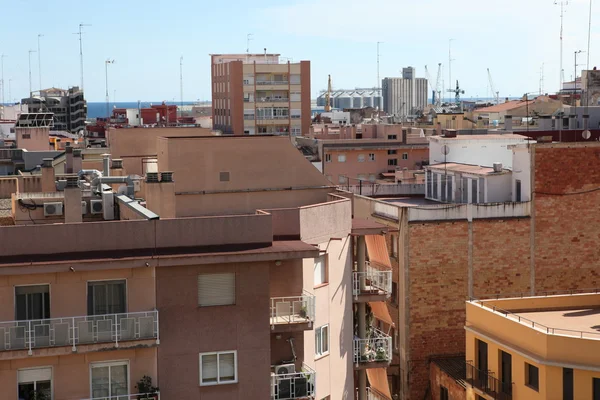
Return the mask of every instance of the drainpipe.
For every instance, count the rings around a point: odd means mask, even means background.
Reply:
[[[366,272],[366,251],[365,236],[358,236],[357,241],[357,272],[359,272],[359,279],[360,290],[362,291],[366,289],[366,282],[363,275],[360,274]],[[358,310],[358,333],[359,339],[366,339],[366,303],[362,302],[357,304]],[[367,400],[366,383],[367,385],[366,370],[358,370],[358,400]],[[362,352],[363,348],[359,348],[359,352]]]

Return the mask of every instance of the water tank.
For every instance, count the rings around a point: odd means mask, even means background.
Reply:
[[[500,162],[494,162],[493,164],[493,168],[494,172],[502,172],[503,168],[503,164]]]

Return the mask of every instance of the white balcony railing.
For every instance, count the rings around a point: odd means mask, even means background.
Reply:
[[[373,327],[371,329],[370,337],[366,339],[354,338],[354,363],[359,364],[375,362],[391,362],[392,356],[392,337]]]
[[[31,320],[0,322],[0,351],[21,350],[27,349],[31,355],[33,349],[48,347],[72,346],[74,352],[79,345],[114,342],[117,347],[119,342],[146,339],[156,339],[159,343],[159,328],[158,311],[128,313],[58,318],[38,320]]]
[[[288,85],[288,81],[286,80],[257,80],[256,83],[256,85]]]
[[[105,397],[97,397],[82,399],[80,400],[160,400],[160,393],[159,392],[150,394],[146,393],[142,393],[125,395],[117,395]]]
[[[380,395],[369,387],[367,387],[367,400],[387,400],[386,398]]]
[[[370,294],[373,295],[385,295],[389,298],[391,296],[392,286],[392,270],[387,270],[377,269],[367,262],[365,272],[353,272],[353,295],[356,297],[360,295]]]
[[[302,371],[288,374],[271,374],[271,400],[302,399],[315,396],[316,374],[314,370],[304,364],[303,363]]]
[[[315,318],[315,296],[304,290],[302,296],[280,297],[271,298],[271,315],[270,319],[272,328],[279,324],[307,323],[311,326]]]

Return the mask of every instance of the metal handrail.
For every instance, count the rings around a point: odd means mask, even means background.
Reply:
[[[303,289],[303,294],[299,296],[277,297],[271,298],[271,326],[273,330],[276,324],[308,323],[310,327],[315,319],[315,296]]]
[[[160,391],[155,393],[141,393],[122,395],[116,395],[105,397],[107,396],[99,397],[94,397],[80,400],[147,400],[145,399],[152,400],[160,400]]]
[[[512,382],[503,382],[495,377],[492,372],[478,369],[473,365],[471,361],[466,361],[466,382],[490,396],[495,400],[512,400]]]
[[[30,356],[33,349],[48,347],[54,347],[71,346],[74,352],[79,345],[114,342],[116,347],[122,341],[153,339],[159,344],[159,327],[158,310],[153,311],[57,318],[0,322],[0,351],[23,350],[27,349]]]
[[[387,297],[391,297],[392,285],[392,270],[383,270],[375,268],[368,262],[366,262],[366,272],[353,271],[353,295],[356,297],[362,294],[378,294],[382,291]]]
[[[302,365],[302,371],[288,374],[272,374],[271,379],[271,400],[281,400],[305,398],[314,396],[316,385],[316,372],[304,363]]]
[[[367,392],[367,400],[388,400],[383,396],[379,395],[379,393],[371,389],[371,387],[368,387],[366,388]]]
[[[373,327],[372,326],[371,337],[364,339],[357,338],[355,337],[353,342],[354,354],[354,364],[373,362],[391,362],[392,356],[392,338],[383,332]]]
[[[503,294],[498,293],[492,294],[488,294],[482,295],[476,298],[472,297],[467,298],[476,300],[489,299],[504,299],[515,298],[538,297],[544,297],[562,295],[594,294],[600,293],[600,288],[592,288],[590,289],[573,289],[567,290],[545,291],[536,291],[535,295],[530,292],[523,292]]]
[[[262,80],[257,80],[256,83],[256,85],[288,85],[289,81],[285,80],[277,80],[279,81],[273,80],[264,81]]]
[[[492,311],[492,312],[500,314],[507,318],[547,334],[557,335],[571,337],[576,337],[596,340],[600,340],[600,333],[592,332],[584,332],[584,331],[550,327],[546,325],[539,323],[515,313],[502,309],[498,307],[485,304],[483,301],[475,299],[470,299],[469,302],[480,305],[482,308],[486,308]]]

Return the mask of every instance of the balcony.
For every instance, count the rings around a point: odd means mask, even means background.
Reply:
[[[392,271],[374,268],[370,263],[366,262],[366,272],[353,271],[353,295],[356,302],[383,301],[391,296],[392,288]]]
[[[372,368],[385,367],[392,361],[392,338],[383,332],[373,327],[371,327],[370,337],[366,339],[354,338],[354,359],[355,369]]]
[[[367,387],[367,400],[388,400],[386,397],[382,396],[375,391],[370,388],[372,387]],[[357,393],[357,399],[358,397],[358,391]]]
[[[124,395],[116,395],[107,397],[80,399],[83,400],[147,400],[160,400],[160,393],[159,392],[155,393],[143,393]]]
[[[512,382],[502,382],[492,375],[494,374],[489,371],[484,371],[477,368],[469,361],[467,361],[466,370],[466,382],[474,388],[479,390],[490,398],[496,400],[512,400]]]
[[[34,349],[71,346],[73,352],[77,351],[78,346],[105,343],[114,343],[114,347],[119,347],[120,342],[154,339],[159,343],[158,311],[101,315],[35,320],[0,322],[0,352],[4,351],[27,350],[29,355],[33,354]]]
[[[302,365],[302,371],[283,374],[271,373],[271,399],[274,400],[301,399],[306,399],[314,397],[315,392],[316,372],[304,364]]]
[[[286,87],[289,83],[289,81],[285,80],[257,80],[256,83],[256,85],[262,85],[260,86],[269,85],[286,85]]]
[[[285,297],[279,297],[271,298],[271,308],[270,321],[272,332],[284,332],[310,330],[312,328],[315,317],[315,296],[305,291],[301,296]]]

